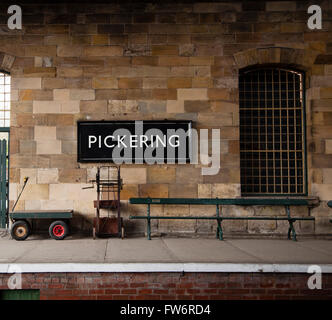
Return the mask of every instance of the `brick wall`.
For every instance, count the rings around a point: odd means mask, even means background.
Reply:
[[[245,299],[264,299],[268,300],[277,299],[332,299],[332,274],[322,274],[322,290],[309,290],[307,284],[309,274],[274,274],[239,273],[112,273],[36,273],[22,275],[23,284],[21,289],[40,289],[40,299],[58,299],[62,300],[73,299],[130,299],[137,300],[142,299],[157,300],[190,299],[200,300],[207,299],[211,300],[232,299],[240,300]],[[7,282],[10,275],[0,274],[0,289],[8,289]]]
[[[310,31],[307,27],[307,7],[302,1],[266,2],[249,2],[239,1],[212,3],[186,2],[129,4],[124,1],[119,4],[53,4],[23,5],[23,31],[11,31],[7,28],[6,5],[0,6],[0,62],[1,68],[10,72],[12,77],[11,131],[10,148],[10,200],[15,200],[25,175],[31,177],[17,209],[75,209],[74,225],[81,230],[90,229],[94,208],[95,190],[81,190],[95,174],[96,164],[77,164],[77,149],[76,124],[77,120],[145,120],[176,119],[193,120],[197,128],[219,128],[221,132],[221,170],[216,176],[202,176],[200,165],[123,166],[122,173],[125,185],[122,195],[124,217],[145,211],[144,206],[129,206],[126,201],[130,197],[240,197],[239,151],[238,69],[248,65],[283,62],[295,64],[307,72],[307,122],[309,194],[321,197],[321,206],[311,211],[317,222],[302,222],[296,226],[299,233],[322,234],[331,233],[332,227],[328,220],[329,210],[326,205],[332,186],[332,127],[331,122],[332,76],[331,1],[316,1],[323,9],[323,31]],[[225,231],[251,233],[283,233],[288,229],[284,223],[268,222],[226,221]],[[212,233],[215,226],[207,222],[159,221],[154,226],[158,232],[191,232]],[[155,214],[195,214],[197,208],[183,207],[152,208]],[[260,208],[235,208],[226,208],[229,214],[263,214]],[[126,221],[127,232],[141,232],[145,229],[143,221]],[[282,208],[268,208],[264,214],[283,215]],[[308,210],[300,207],[295,214],[308,215]],[[215,213],[207,208],[205,214]]]

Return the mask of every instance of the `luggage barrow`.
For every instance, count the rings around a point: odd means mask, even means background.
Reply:
[[[34,210],[30,211],[16,211],[10,213],[10,218],[13,223],[11,230],[11,235],[15,240],[22,241],[28,238],[28,237],[32,232],[32,228],[29,220],[46,219],[51,219],[52,221],[49,226],[49,233],[50,237],[56,240],[62,240],[69,235],[69,222],[72,217],[73,210]]]

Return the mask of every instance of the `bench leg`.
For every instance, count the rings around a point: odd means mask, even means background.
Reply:
[[[150,211],[150,204],[148,204],[147,211],[147,239],[150,240],[151,240],[151,226]]]
[[[293,225],[293,221],[289,221],[288,237],[288,239],[291,239],[291,235],[292,236],[292,240],[295,241],[297,241],[295,229]]]
[[[217,219],[217,225],[218,223],[216,237],[217,238],[220,240],[223,240],[223,233],[221,224],[221,220],[219,219]]]
[[[221,223],[220,214],[220,210],[221,210],[223,209],[218,207],[220,206],[217,204],[216,207],[217,227],[216,238],[220,240],[223,240],[223,233]]]

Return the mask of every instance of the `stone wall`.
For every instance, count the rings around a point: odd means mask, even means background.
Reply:
[[[146,211],[143,206],[128,205],[127,199],[131,197],[240,197],[238,75],[239,68],[251,65],[269,63],[289,63],[306,71],[306,96],[309,194],[321,198],[320,207],[310,210],[317,222],[303,222],[296,226],[300,233],[331,234],[332,226],[328,221],[329,210],[325,202],[331,198],[332,182],[332,36],[331,30],[332,1],[315,1],[323,8],[323,30],[310,31],[307,26],[307,3],[303,1],[261,2],[234,1],[213,3],[179,2],[124,3],[118,4],[52,4],[23,5],[23,30],[10,31],[7,27],[7,5],[0,6],[0,20],[1,68],[12,73],[11,129],[10,138],[10,199],[12,203],[21,187],[24,176],[29,176],[30,180],[18,205],[19,209],[75,209],[74,225],[81,230],[90,230],[94,209],[95,189],[81,190],[94,177],[97,164],[77,163],[77,144],[76,121],[81,120],[154,120],[171,119],[193,120],[196,128],[221,128],[221,171],[215,176],[201,176],[201,165],[124,165],[121,170],[124,182],[122,211],[125,217]],[[280,222],[228,221],[225,225],[225,232],[283,234],[288,226]],[[155,222],[154,229],[159,232],[202,233],[213,234],[214,222],[170,221]],[[179,215],[214,214],[214,208],[180,207],[171,206],[153,208],[153,214]],[[224,210],[225,214],[246,215],[285,215],[281,208],[235,208],[229,207]],[[142,232],[146,229],[143,221],[126,221],[127,232]],[[307,208],[294,208],[294,215],[309,215]]]

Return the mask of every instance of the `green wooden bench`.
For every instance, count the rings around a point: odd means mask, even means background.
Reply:
[[[296,242],[296,233],[293,225],[296,220],[314,220],[314,217],[291,217],[290,212],[290,206],[309,206],[310,204],[308,200],[304,199],[287,199],[265,198],[233,198],[235,199],[203,198],[199,199],[195,198],[130,198],[129,200],[130,204],[143,204],[147,205],[147,216],[130,216],[130,219],[145,219],[147,222],[147,238],[151,240],[151,220],[156,219],[183,219],[187,220],[191,219],[198,220],[216,220],[217,224],[217,230],[216,237],[223,241],[222,220],[283,220],[288,221],[289,225],[288,234],[288,239],[292,239]],[[151,205],[216,205],[216,216],[151,216]],[[283,217],[245,216],[246,217],[223,216],[221,210],[223,205],[259,206],[284,206],[286,211],[287,216]]]
[[[332,207],[332,200],[331,200],[327,202],[327,204],[331,209]],[[328,220],[331,222],[329,223],[332,223],[332,219]]]

